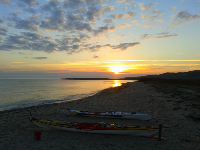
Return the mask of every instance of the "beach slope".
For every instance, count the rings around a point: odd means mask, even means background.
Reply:
[[[78,149],[90,149],[94,150],[107,149],[119,150],[126,149],[149,149],[186,149],[195,150],[200,149],[200,94],[198,90],[189,89],[163,83],[159,84],[152,82],[136,82],[132,83],[126,83],[119,87],[106,89],[92,96],[81,99],[68,102],[44,105],[14,110],[0,112],[0,149],[49,149],[63,149],[67,150]],[[162,132],[162,136],[167,139],[159,141],[157,139],[141,137],[136,137],[127,135],[103,135],[95,134],[77,133],[58,130],[47,130],[43,128],[39,128],[28,120],[30,112],[35,117],[39,119],[45,119],[71,122],[104,122],[122,125],[159,126],[160,123],[170,128]],[[91,117],[69,116],[60,111],[60,108],[65,108],[88,111],[106,111],[111,110],[115,111],[145,113],[153,112],[157,111],[158,115],[150,121],[132,120],[114,119]],[[38,141],[33,140],[35,131],[41,131],[41,139]]]

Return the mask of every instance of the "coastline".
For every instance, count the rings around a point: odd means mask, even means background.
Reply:
[[[1,122],[0,132],[2,133],[0,137],[0,149],[189,149],[193,150],[200,149],[200,108],[199,110],[200,102],[200,96],[199,92],[189,89],[187,89],[165,84],[160,84],[140,82],[128,82],[119,87],[117,87],[106,89],[94,95],[78,100],[68,102],[40,105],[42,106],[35,106],[0,112]],[[164,137],[168,139],[160,141],[154,139],[141,137],[114,135],[103,135],[68,132],[57,130],[47,130],[38,127],[31,123],[28,119],[30,112],[35,117],[39,119],[44,119],[64,121],[83,122],[104,122],[125,125],[157,126],[160,124],[170,127],[161,134]],[[131,120],[100,118],[73,116],[67,116],[61,112],[59,108],[67,108],[88,111],[106,111],[111,110],[115,111],[145,113],[153,112],[157,111],[158,115],[153,119],[149,121]],[[34,131],[41,131],[41,141],[34,141]]]
[[[62,102],[80,99],[97,93],[104,89],[106,89],[115,86],[119,86],[123,83],[129,82],[133,82],[136,80],[126,81],[128,80],[123,80],[105,81],[99,80],[93,81],[95,80],[89,80],[81,81],[73,80],[67,81],[59,79],[23,79],[14,79],[8,80],[3,78],[0,82],[1,83],[0,92],[1,97],[0,104],[0,112],[3,111],[22,108],[25,107],[37,106],[45,104]]]

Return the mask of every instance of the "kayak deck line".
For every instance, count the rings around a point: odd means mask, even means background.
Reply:
[[[60,110],[68,115],[74,115],[83,116],[96,117],[100,117],[115,118],[130,119],[145,120],[149,120],[153,118],[157,115],[157,112],[145,114],[138,114],[134,112],[135,113],[131,113],[117,112],[112,111],[102,112],[92,112],[84,111],[74,110],[66,109],[62,109]]]

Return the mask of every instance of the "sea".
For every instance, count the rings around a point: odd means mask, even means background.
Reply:
[[[121,86],[122,83],[133,82],[136,80],[74,80],[52,79],[0,79],[0,111],[2,111],[21,108],[46,104],[54,103],[58,103],[68,101],[77,100],[86,97],[90,96],[104,89],[110,88],[112,87]]]

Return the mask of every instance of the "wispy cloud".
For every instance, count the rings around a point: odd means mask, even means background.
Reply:
[[[179,36],[176,34],[171,34],[170,32],[161,32],[163,33],[151,34],[144,34],[142,35],[142,39],[146,40],[149,39],[161,39],[175,37]]]
[[[157,14],[153,15],[147,14],[142,14],[141,17],[143,19],[156,18],[163,17],[165,15],[163,14]]]
[[[47,59],[47,57],[33,57],[33,59]]]

